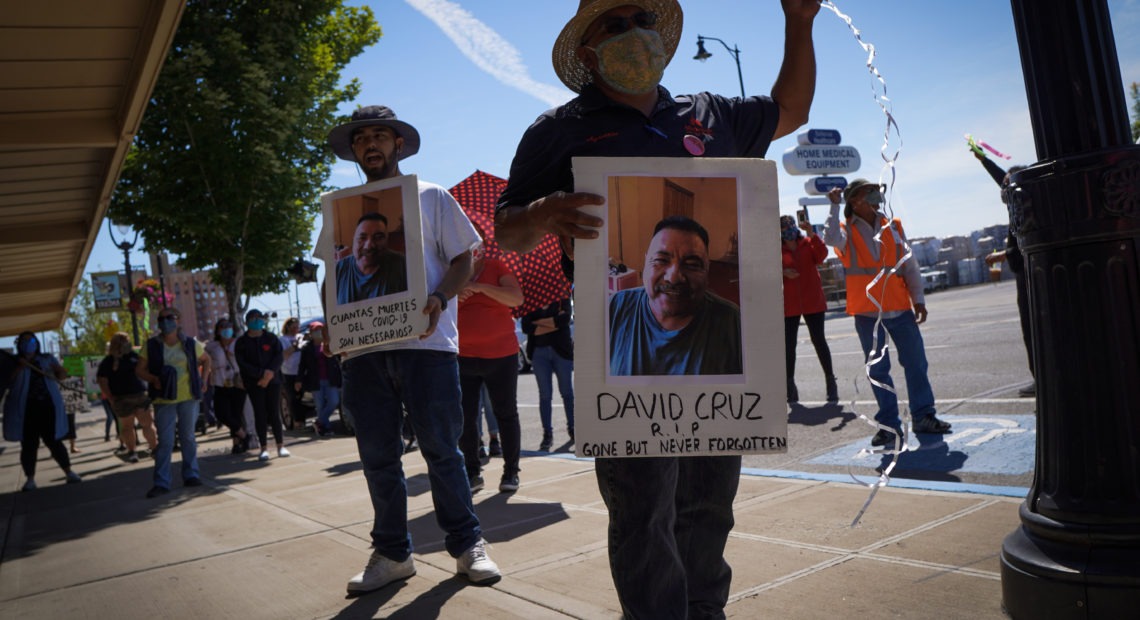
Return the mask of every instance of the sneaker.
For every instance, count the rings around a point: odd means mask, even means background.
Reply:
[[[477,474],[469,477],[469,484],[472,494],[476,493],[484,488],[485,484],[483,477]]]
[[[158,486],[153,486],[146,494],[146,498],[154,498],[165,494],[169,492],[169,488]]]
[[[73,471],[67,471],[66,474],[66,482],[69,484],[80,483],[83,479]]]
[[[517,473],[503,473],[499,487],[499,491],[503,493],[508,493],[517,491],[519,488],[519,477]]]
[[[539,451],[543,451],[548,452],[551,450],[553,443],[553,435],[552,431],[544,431],[542,440],[539,447]]]
[[[291,456],[291,452],[284,446],[280,446],[277,450],[278,456],[282,458]]]
[[[37,486],[34,479],[29,478],[22,487],[21,491],[27,492],[31,491],[36,490]]]
[[[419,449],[417,445],[414,437],[407,439],[404,449],[404,453],[408,453],[416,451]]]
[[[502,450],[500,442],[498,437],[491,437],[489,444],[489,454],[491,457],[502,456]]]
[[[870,444],[874,447],[879,447],[886,446],[895,447],[896,443],[896,433],[880,429],[873,437]]]
[[[951,424],[936,418],[935,415],[931,414],[913,422],[913,429],[915,433],[943,434],[951,432]]]
[[[258,458],[259,461],[268,461],[269,459],[269,455],[268,451],[264,450],[262,450],[259,455]]]
[[[489,585],[501,580],[501,574],[498,567],[488,556],[485,549],[486,541],[481,539],[457,558],[457,572],[466,576],[475,585]]]
[[[489,454],[486,446],[484,446],[481,441],[477,451],[477,456],[480,461],[485,461],[489,459]]]
[[[129,451],[126,457],[126,461],[133,463],[138,463],[139,459],[138,454],[134,451]]]
[[[1028,398],[1036,396],[1036,383],[1032,381],[1032,383],[1018,390],[1019,397],[1023,397]]]
[[[396,581],[403,580],[415,575],[416,571],[412,555],[400,563],[383,556],[378,551],[373,551],[364,570],[350,579],[347,585],[347,592],[352,593],[357,593],[373,591]]]
[[[184,481],[184,487],[198,487],[203,485],[202,479],[195,477],[192,478],[189,478]]]

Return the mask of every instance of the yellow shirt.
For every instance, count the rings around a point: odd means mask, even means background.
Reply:
[[[165,404],[193,400],[193,396],[190,384],[189,371],[183,345],[180,340],[173,345],[164,343],[163,364],[175,368],[177,379],[177,391],[175,400],[154,399],[156,404]],[[195,339],[195,359],[191,362],[197,365],[197,361],[204,353],[205,345]]]

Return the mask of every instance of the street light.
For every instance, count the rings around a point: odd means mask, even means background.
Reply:
[[[703,62],[713,55],[704,46],[704,40],[713,40],[721,43],[724,47],[733,57],[736,63],[742,99],[745,95],[739,55],[740,51],[735,45],[731,48],[722,40],[718,38],[698,35],[698,50],[693,59],[698,60]]]
[[[113,226],[118,229],[123,240],[120,242],[116,242],[114,233],[112,229],[112,222],[108,218],[108,231],[113,244],[119,249],[123,251],[124,256],[125,278],[128,297],[131,289],[131,279],[130,250],[136,245],[138,238],[138,231],[136,231],[133,239],[128,243],[126,240],[127,231],[131,228],[127,224],[117,224]],[[131,314],[133,337],[133,344],[137,347],[139,344],[139,338],[137,318],[132,310]]]

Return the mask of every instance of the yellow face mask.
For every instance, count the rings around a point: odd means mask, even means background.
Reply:
[[[607,85],[620,92],[632,95],[639,95],[651,91],[660,83],[666,63],[666,56],[661,38],[657,31],[638,28],[632,28],[626,32],[604,41],[595,48],[591,48],[598,57],[598,73]]]

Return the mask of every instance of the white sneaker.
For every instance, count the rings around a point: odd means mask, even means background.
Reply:
[[[258,460],[261,461],[268,461],[270,457],[269,458],[269,454],[267,450],[262,450],[259,455]]]
[[[490,559],[485,550],[486,541],[481,539],[457,558],[457,573],[466,575],[471,582],[478,585],[489,585],[501,580],[501,573],[495,562]]]
[[[292,456],[290,452],[285,446],[281,446],[277,448],[277,453],[279,457],[287,457]]]
[[[378,551],[373,551],[364,570],[350,579],[347,585],[347,592],[352,593],[367,592],[372,591],[399,580],[411,578],[416,572],[412,555],[402,562],[397,562],[381,555]]]

